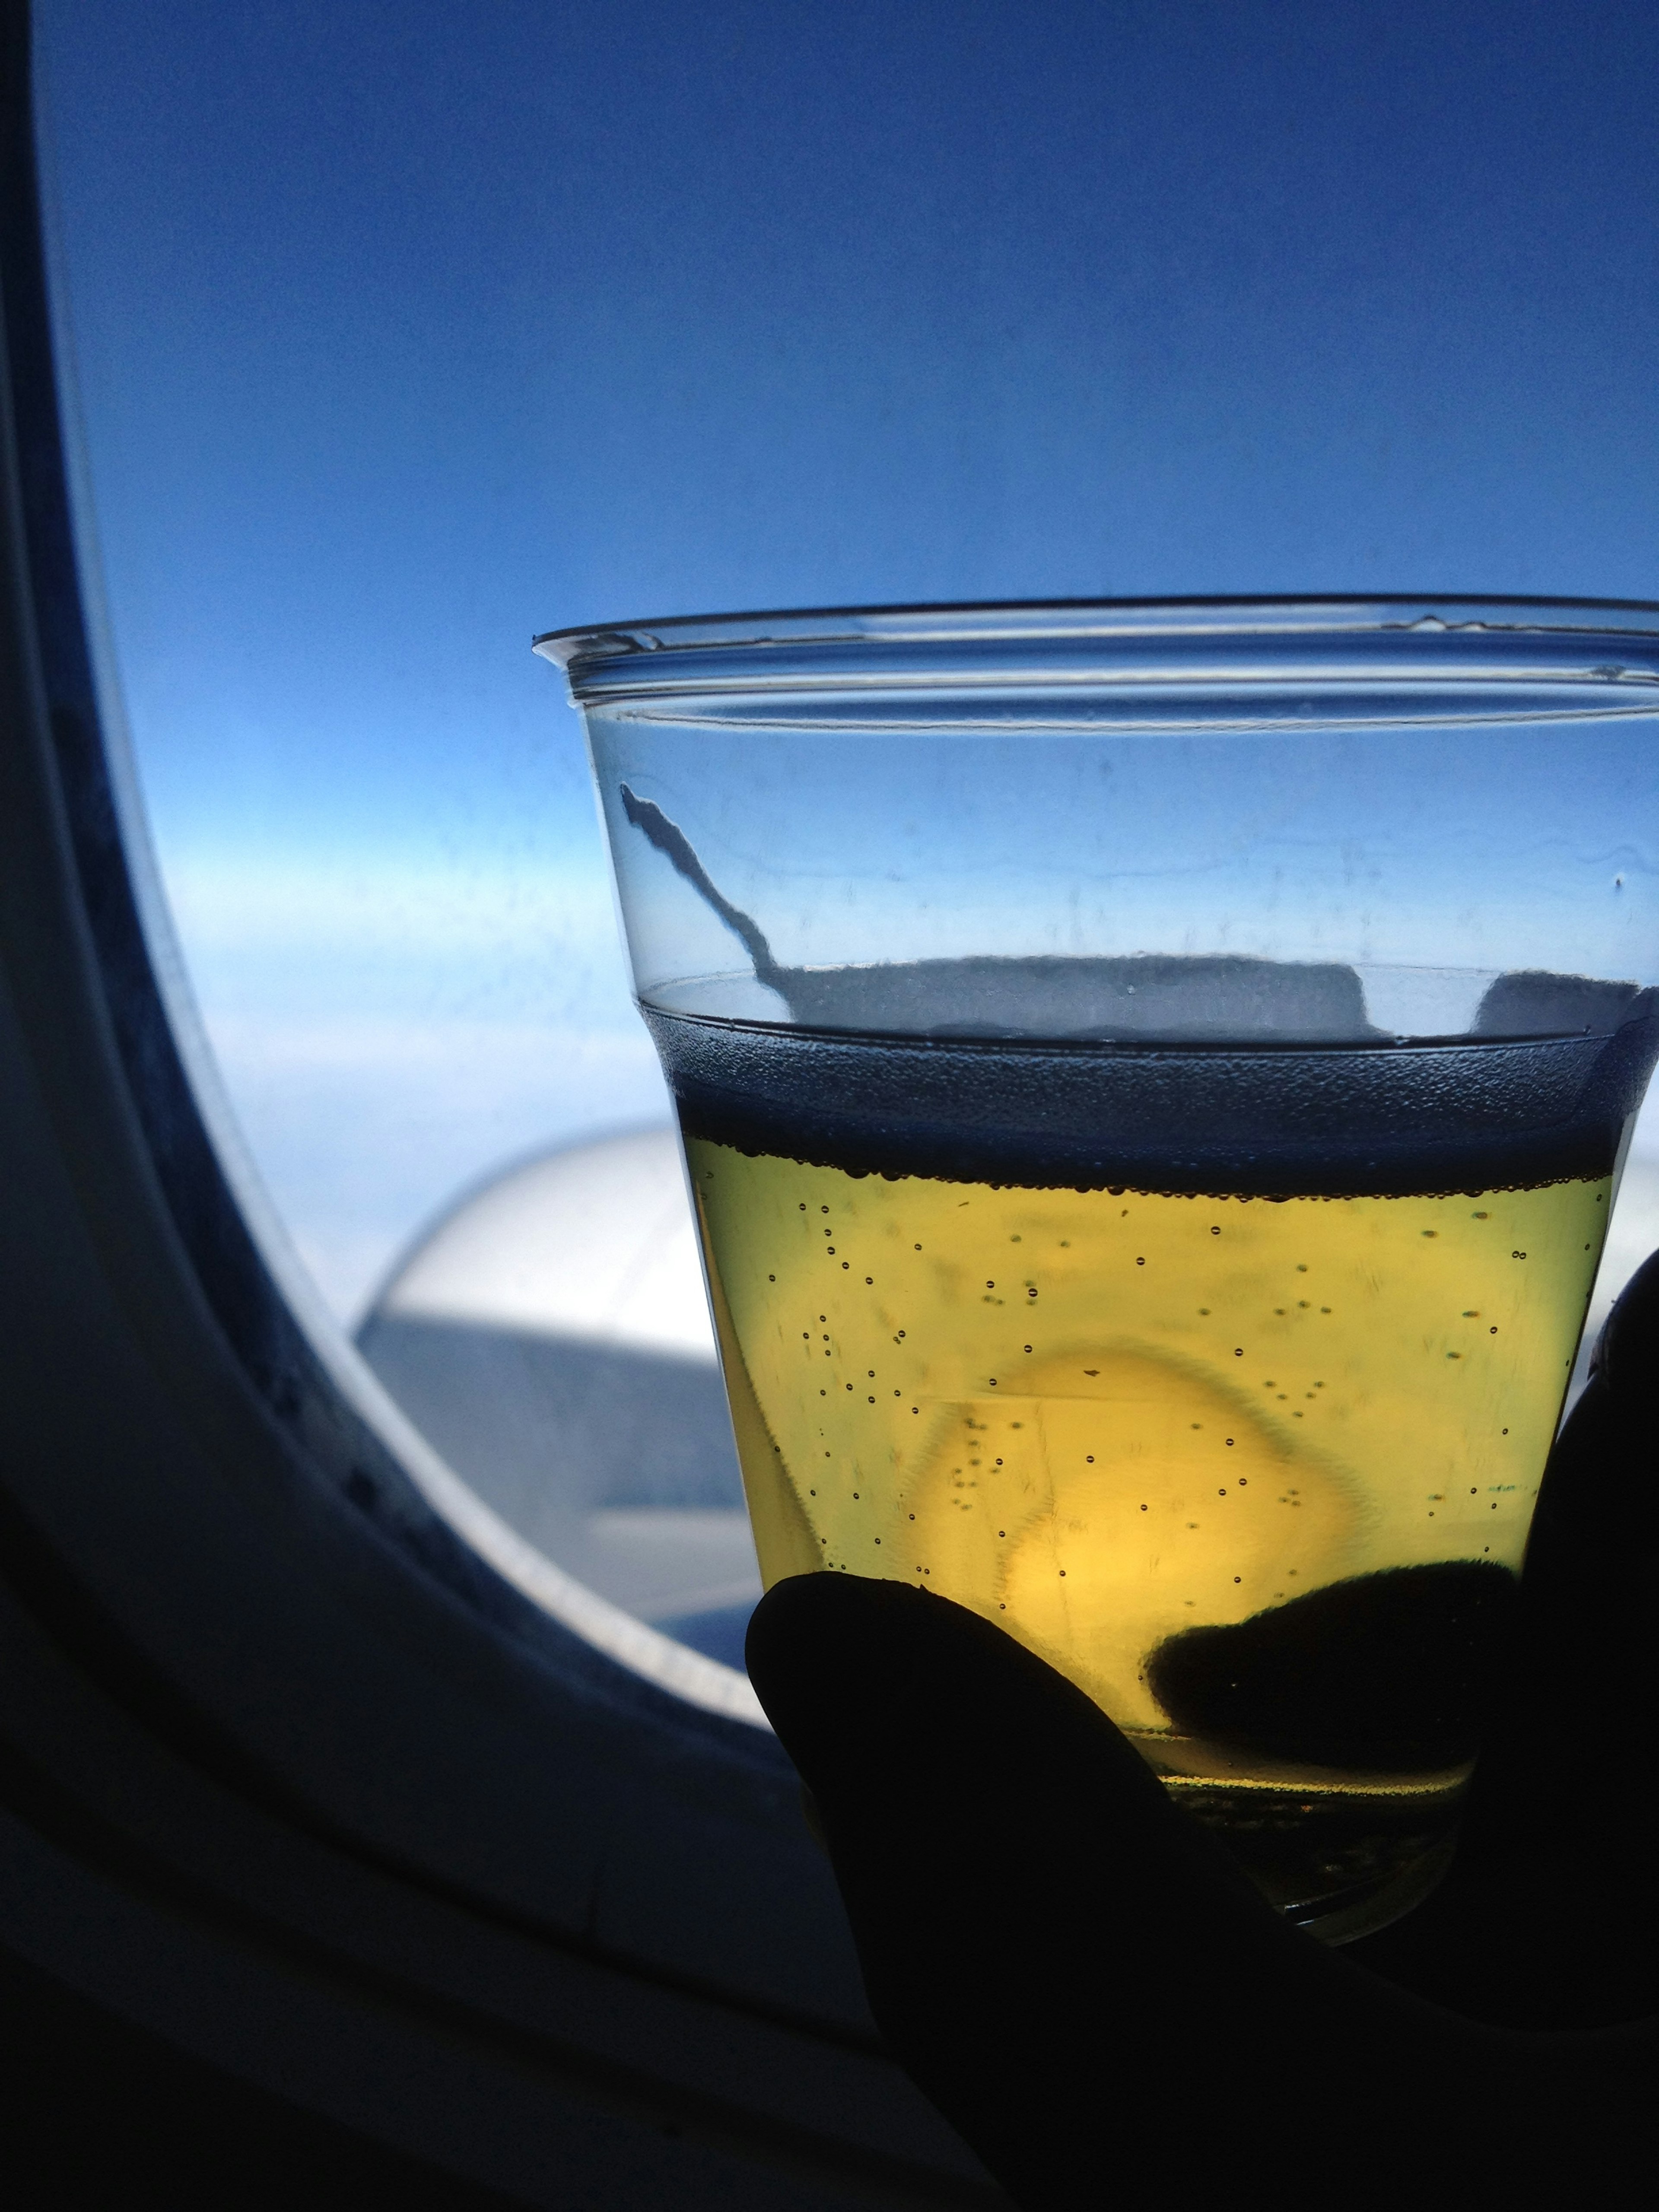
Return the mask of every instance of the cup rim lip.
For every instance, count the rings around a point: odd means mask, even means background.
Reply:
[[[573,676],[581,663],[616,664],[663,652],[841,645],[991,643],[999,638],[1063,641],[1104,637],[1315,635],[1362,632],[1412,633],[1425,646],[1437,635],[1509,632],[1659,636],[1659,601],[1629,599],[1437,592],[1423,592],[1218,594],[878,603],[674,615],[568,626],[534,635],[532,650]]]

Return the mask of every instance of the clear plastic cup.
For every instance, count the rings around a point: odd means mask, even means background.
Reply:
[[[1084,1687],[1286,1913],[1336,1940],[1381,1925],[1424,1894],[1443,1867],[1504,1651],[1531,1515],[1574,1359],[1632,1121],[1659,1047],[1659,607],[1610,604],[1325,600],[876,610],[636,623],[543,638],[584,716],[637,996],[676,1097],[763,1577],[844,1571],[909,1583],[979,1611]]]

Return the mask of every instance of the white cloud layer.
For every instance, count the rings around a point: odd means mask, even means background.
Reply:
[[[669,1104],[649,1041],[631,1003],[607,882],[591,862],[489,868],[422,855],[239,852],[223,849],[163,857],[163,876],[188,981],[248,1159],[331,1310],[349,1324],[412,1236],[465,1188],[516,1158],[606,1129],[666,1121]]]

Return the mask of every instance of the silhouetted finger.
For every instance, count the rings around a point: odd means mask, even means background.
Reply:
[[[1594,1374],[1552,1455],[1528,1551],[1513,1646],[1491,1712],[1455,1865],[1438,1893],[1407,1920],[1357,1947],[1361,1959],[1444,2003],[1514,2026],[1595,2026],[1653,2011],[1659,1972],[1659,1918],[1649,1871],[1656,1807],[1652,1762],[1644,1751],[1659,1721],[1659,1678],[1654,1629],[1656,1500],[1659,1498],[1659,1261],[1649,1261],[1621,1296],[1599,1347]]]
[[[903,2063],[1023,2203],[1035,2207],[1201,2202],[1251,2174],[1269,2189],[1315,2172],[1355,2205],[1484,2202],[1552,2174],[1593,2192],[1596,2162],[1609,2178],[1642,2064],[1640,2038],[1624,2034],[1566,2043],[1492,2033],[1423,2003],[1294,1930],[1262,1903],[1219,1845],[1176,1807],[1135,1751],[1075,1687],[975,1614],[901,1586],[824,1574],[781,1583],[763,1601],[750,1630],[750,1668],[769,1714],[815,1796],[878,2022]]]
[[[1571,1542],[1626,1559],[1659,1555],[1659,1254],[1655,1254],[1636,1272],[1615,1303],[1592,1358],[1590,1380],[1558,1440],[1540,1504],[1533,1554],[1547,1553],[1558,1543]]]

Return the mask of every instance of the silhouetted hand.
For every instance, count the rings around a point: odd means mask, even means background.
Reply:
[[[1640,2186],[1659,2039],[1653,2020],[1655,1584],[1659,1551],[1659,1254],[1626,1288],[1605,1332],[1592,1379],[1552,1457],[1524,1575],[1518,1632],[1452,1870],[1434,1896],[1395,1925],[1338,1951],[1294,1929],[1262,1902],[1224,1848],[1176,1806],[1136,1752],[1081,1692],[975,1613],[902,1585],[820,1573],[776,1585],[749,1630],[749,1668],[765,1708],[811,1790],[853,1927],[873,2014],[900,2062],[1025,2208],[1210,2204],[1227,2197],[1360,2207],[1612,2205]]]

